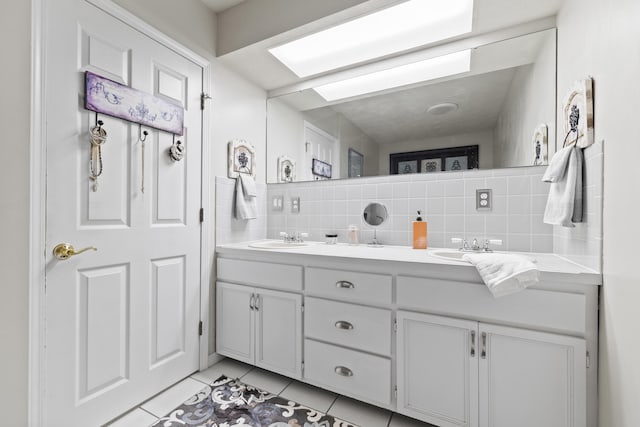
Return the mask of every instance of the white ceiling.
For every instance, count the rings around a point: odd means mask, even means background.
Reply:
[[[307,25],[261,41],[218,57],[221,61],[255,84],[267,90],[271,90],[296,84],[301,81],[298,77],[270,54],[268,49],[312,32],[318,31],[322,20],[318,20],[312,25]],[[474,0],[474,6],[473,31],[457,39],[475,36],[551,16],[556,14],[564,0]],[[288,1],[300,1],[298,0],[284,0],[279,2],[284,10],[274,10],[272,14],[264,19],[274,19],[287,12],[286,6]],[[340,12],[345,15],[344,20],[352,19],[348,9]],[[365,2],[373,7],[377,4],[375,0],[369,0]],[[335,23],[337,14],[330,16],[331,22]],[[201,0],[207,2],[222,2],[226,0]],[[427,45],[415,50],[419,50],[431,46]],[[449,42],[455,39],[438,43]],[[250,2],[246,3],[251,6]]]
[[[246,0],[201,0],[204,4],[215,12],[219,13],[236,5]]]

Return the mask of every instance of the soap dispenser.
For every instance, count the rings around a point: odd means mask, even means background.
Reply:
[[[417,210],[418,215],[415,221],[413,221],[413,249],[427,249],[427,222],[422,219],[420,210]]]

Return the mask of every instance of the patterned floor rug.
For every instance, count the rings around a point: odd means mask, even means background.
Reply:
[[[294,402],[225,376],[221,376],[209,386],[207,386],[165,417],[158,420],[150,427],[173,427],[184,426],[207,427],[230,427],[234,426],[253,427],[359,427],[352,424],[298,404]]]

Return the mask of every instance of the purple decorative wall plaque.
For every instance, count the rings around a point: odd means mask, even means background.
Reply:
[[[183,135],[184,109],[178,105],[103,77],[86,70],[85,75],[85,108],[92,111],[123,119],[153,128],[179,135]]]

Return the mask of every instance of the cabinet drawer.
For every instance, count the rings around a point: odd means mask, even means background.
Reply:
[[[305,333],[307,337],[314,338],[383,355],[390,355],[391,345],[391,311],[389,310],[367,307],[309,297],[306,301],[305,310]]]
[[[449,316],[457,316],[479,318],[562,330],[584,334],[586,326],[586,295],[536,289],[526,289],[510,295],[494,298],[483,284],[479,284],[450,281],[439,279],[397,276],[397,305],[402,308],[409,308],[432,313],[445,313]]]
[[[217,259],[217,276],[219,280],[236,283],[280,289],[293,290],[302,290],[302,266],[279,264],[242,260],[223,258]]]
[[[305,271],[305,284],[306,290],[321,296],[350,300],[356,300],[382,304],[390,304],[392,301],[392,275],[386,275],[365,273],[309,267]]]
[[[363,353],[305,339],[305,368],[304,377],[318,384],[344,394],[387,405],[391,404],[391,364],[390,359]]]

